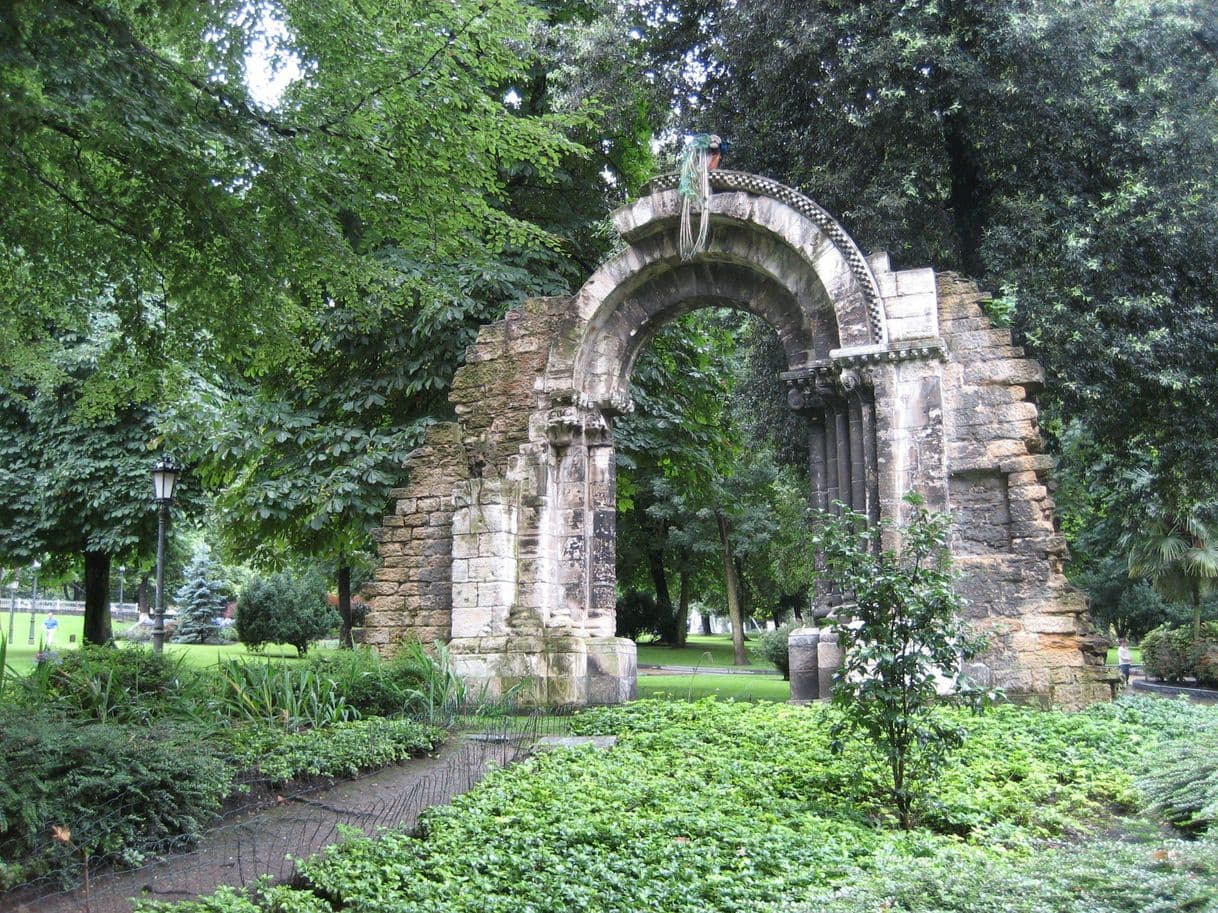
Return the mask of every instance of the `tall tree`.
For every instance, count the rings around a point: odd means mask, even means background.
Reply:
[[[0,113],[0,175],[7,201],[0,219],[0,262],[6,306],[0,309],[0,368],[39,378],[54,369],[50,359],[37,357],[50,343],[45,327],[77,327],[104,297],[118,318],[122,344],[106,356],[126,384],[91,396],[150,398],[168,362],[229,361],[251,376],[303,358],[300,333],[337,301],[370,309],[426,310],[444,297],[420,264],[472,261],[507,244],[542,239],[542,233],[503,210],[501,168],[526,160],[544,174],[574,146],[561,134],[570,118],[519,116],[492,89],[524,73],[534,12],[514,0],[457,0],[451,3],[244,2],[144,4],[57,1],[6,6],[0,13],[0,90],[8,101]],[[250,96],[247,57],[265,45],[302,72],[272,108]]]
[[[1218,308],[1210,291],[1218,278],[1218,201],[1210,190],[1218,164],[1218,23],[1209,4],[1192,0],[1042,3],[1031,0],[810,4],[792,0],[667,0],[641,3],[630,23],[646,43],[643,66],[629,78],[663,82],[684,127],[709,125],[733,141],[731,165],[765,173],[805,190],[839,216],[864,247],[889,250],[898,263],[964,270],[1001,295],[994,313],[1011,315],[1017,333],[1044,362],[1051,380],[1043,404],[1048,415],[1080,420],[1108,455],[1131,466],[1153,452],[1161,486],[1211,488],[1218,471],[1218,376],[1210,369],[1218,352]]]
[[[81,414],[82,402],[113,336],[100,326],[93,338],[61,338],[62,347],[53,365],[58,380],[51,388],[0,383],[0,526],[4,531],[0,549],[4,562],[23,562],[47,552],[63,557],[73,555],[83,559],[85,610],[84,641],[100,644],[110,641],[109,576],[113,557],[149,555],[155,542],[156,516],[151,504],[150,455],[158,436],[155,416],[148,406],[130,406],[102,415]]]

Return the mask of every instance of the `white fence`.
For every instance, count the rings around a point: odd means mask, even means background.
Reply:
[[[50,611],[64,615],[84,615],[84,602],[80,601],[46,598],[39,596],[36,606],[36,614],[43,614]],[[133,602],[118,603],[113,601],[110,605],[111,614],[114,618],[135,620],[138,616],[138,604]],[[6,612],[27,613],[31,611],[31,600],[27,598],[10,598],[0,601],[0,616]]]

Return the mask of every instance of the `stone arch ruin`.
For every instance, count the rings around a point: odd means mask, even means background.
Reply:
[[[972,622],[992,635],[985,663],[1008,693],[1073,707],[1111,695],[1102,667],[1103,641],[1090,635],[1085,600],[1062,576],[1066,544],[1054,528],[1034,395],[1043,382],[1041,368],[983,315],[979,290],[969,281],[927,268],[893,272],[884,253],[866,258],[831,216],[799,192],[752,174],[712,171],[710,239],[706,250],[685,262],[676,250],[680,204],[674,175],[655,180],[645,196],[612,216],[624,244],[573,297],[532,299],[480,332],[455,377],[450,397],[457,421],[434,425],[408,463],[409,483],[393,492],[397,507],[378,531],[381,568],[365,592],[371,603],[364,640],[390,652],[403,640],[447,641],[458,672],[474,691],[494,696],[514,687],[522,701],[550,705],[622,702],[634,696],[635,644],[615,636],[615,493],[612,418],[630,408],[629,376],[640,350],[664,322],[698,307],[725,306],[751,311],[775,328],[786,354],[789,406],[809,416],[810,503],[824,508],[840,499],[873,519],[901,517],[903,493],[912,489],[957,518],[954,549]]]

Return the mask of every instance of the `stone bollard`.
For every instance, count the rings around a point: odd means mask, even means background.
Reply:
[[[817,645],[817,661],[819,685],[819,699],[827,701],[831,699],[833,688],[833,682],[834,676],[842,664],[842,652],[838,644],[838,638],[836,632],[829,630],[823,630]]]
[[[820,695],[820,686],[818,672],[818,644],[822,632],[816,628],[799,628],[790,632],[788,639],[791,703],[803,703],[817,700]]]

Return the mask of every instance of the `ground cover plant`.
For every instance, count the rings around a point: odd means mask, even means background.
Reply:
[[[940,712],[965,731],[969,750],[952,755],[932,785],[922,826],[902,832],[884,799],[884,765],[857,743],[832,751],[833,706],[649,701],[579,713],[570,723],[575,734],[617,734],[617,744],[608,752],[587,747],[547,752],[492,775],[452,804],[425,812],[420,833],[351,839],[301,866],[301,884],[266,897],[228,892],[173,908],[179,913],[359,910],[363,913],[558,911],[813,911],[1064,911],[1206,910],[1218,905],[1218,847],[1204,831],[1195,843],[1163,835],[1159,818],[1147,817],[1137,779],[1180,740],[1218,731],[1218,709],[1139,697],[1070,714],[1004,706],[981,716],[948,707]]]
[[[84,646],[38,664],[28,675],[10,671],[0,679],[0,891],[40,878],[70,884],[86,861],[131,865],[190,844],[234,801],[259,784],[280,789],[296,780],[350,776],[430,751],[444,739],[444,730],[404,717],[433,709],[417,695],[428,688],[423,655],[387,663],[364,651],[332,661],[317,656],[305,663],[227,662],[204,668],[144,648]],[[370,699],[378,683],[396,687],[395,698],[386,702]],[[0,667],[5,668],[4,643],[0,637]]]

